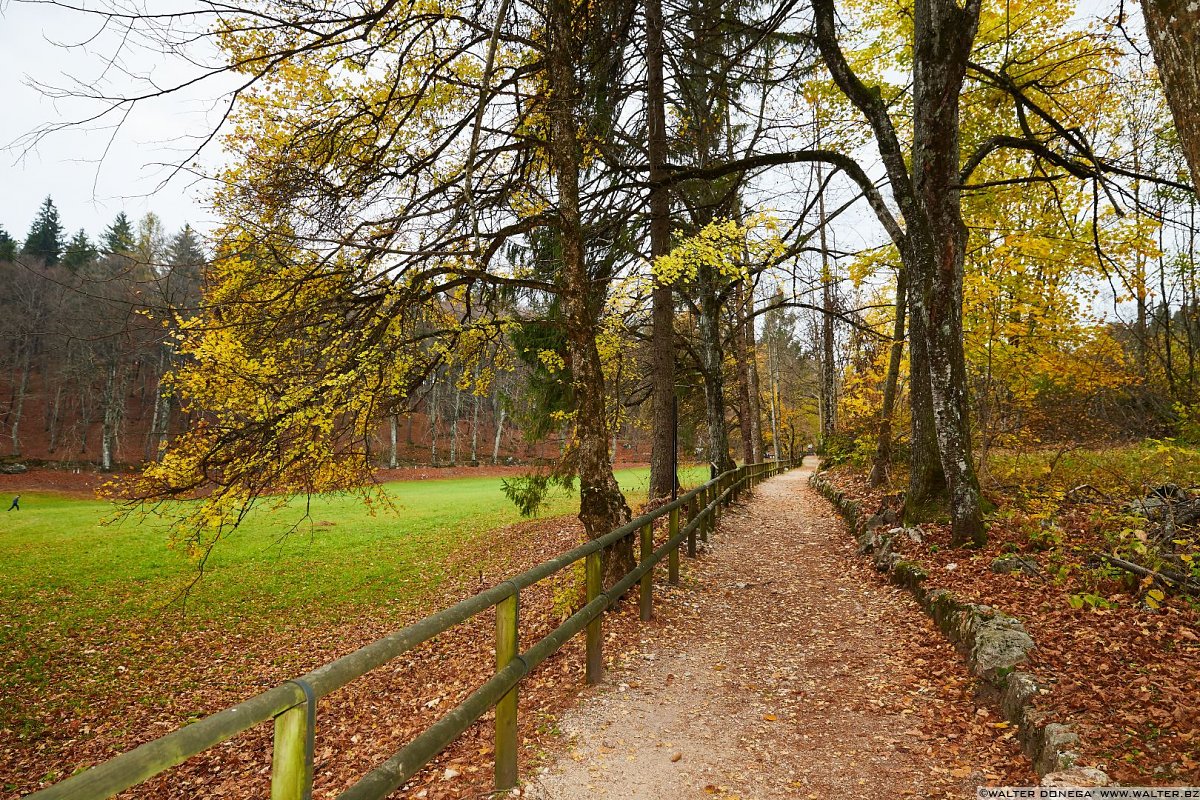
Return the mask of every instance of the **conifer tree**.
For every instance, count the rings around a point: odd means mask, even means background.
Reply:
[[[0,227],[0,261],[11,261],[15,258],[17,247],[16,240],[13,239],[1,225]]]
[[[99,255],[98,250],[91,242],[85,231],[81,227],[68,243],[62,257],[63,264],[73,272],[89,263]]]
[[[22,251],[23,255],[41,258],[49,265],[57,264],[63,251],[62,228],[57,209],[51,198],[47,196],[31,226]]]
[[[122,211],[115,217],[114,221],[105,231],[102,242],[102,252],[106,254],[127,254],[132,252],[137,245],[132,226],[126,214]]]

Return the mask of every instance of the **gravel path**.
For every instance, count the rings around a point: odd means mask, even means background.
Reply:
[[[656,615],[662,624],[650,627],[636,651],[621,655],[604,685],[592,689],[560,722],[564,745],[526,788],[527,796],[551,800],[583,798],[911,798],[973,797],[978,784],[1035,782],[996,711],[974,697],[974,684],[954,653],[908,596],[880,581],[854,553],[843,525],[807,486],[808,470],[797,470],[765,482],[748,503],[727,513],[705,554],[690,566],[681,589],[656,586]]]

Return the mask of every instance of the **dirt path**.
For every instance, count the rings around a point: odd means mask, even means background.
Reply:
[[[527,788],[528,796],[552,800],[583,798],[810,798],[975,797],[975,786],[987,783],[1033,784],[1034,779],[996,710],[974,696],[974,683],[954,653],[911,600],[879,579],[854,553],[843,525],[807,486],[808,470],[782,475],[760,486],[754,499],[726,515],[706,554],[690,568],[684,588],[656,595],[656,613],[664,624],[652,627],[638,649],[610,670],[607,683],[594,689],[559,724],[568,741]]]

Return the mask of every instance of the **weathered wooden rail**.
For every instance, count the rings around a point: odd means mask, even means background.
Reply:
[[[679,550],[694,558],[698,539],[706,542],[724,507],[765,479],[793,466],[784,462],[770,462],[731,469],[674,501],[619,528],[319,668],[30,795],[27,800],[104,800],[139,784],[263,722],[275,721],[270,800],[309,800],[312,795],[314,742],[318,700],[439,634],[495,606],[496,612],[496,673],[447,714],[340,795],[338,800],[380,800],[404,783],[488,711],[495,706],[495,787],[502,792],[516,785],[518,777],[517,691],[521,679],[578,633],[586,631],[586,681],[594,684],[603,678],[601,618],[605,609],[638,584],[641,619],[651,618],[653,569],[666,557],[669,583],[679,583]],[[527,651],[519,652],[519,592],[584,558],[587,603]],[[608,546],[636,534],[640,540],[640,563],[607,590],[601,584],[601,551]],[[656,549],[653,545],[653,524],[664,516],[668,518],[668,539]]]

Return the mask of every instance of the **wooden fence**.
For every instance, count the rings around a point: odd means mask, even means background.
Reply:
[[[377,768],[339,795],[339,800],[381,800],[406,781],[495,706],[495,785],[498,792],[512,788],[518,781],[517,686],[528,673],[581,631],[586,631],[586,681],[593,684],[602,680],[602,617],[604,610],[638,583],[641,619],[651,618],[653,569],[665,557],[668,561],[668,582],[679,583],[679,551],[686,545],[687,556],[696,556],[697,538],[706,541],[724,508],[764,479],[793,466],[784,462],[770,462],[731,469],[674,501],[619,528],[319,668],[30,795],[27,800],[106,800],[268,720],[275,721],[270,800],[310,800],[312,792],[317,703],[320,699],[448,629],[490,609],[496,607],[496,672],[490,679]],[[586,604],[528,650],[518,653],[520,591],[581,560],[585,560]],[[636,534],[640,541],[640,563],[607,590],[601,584],[601,551],[608,546]],[[668,516],[668,538],[658,549],[653,547],[653,523]]]

